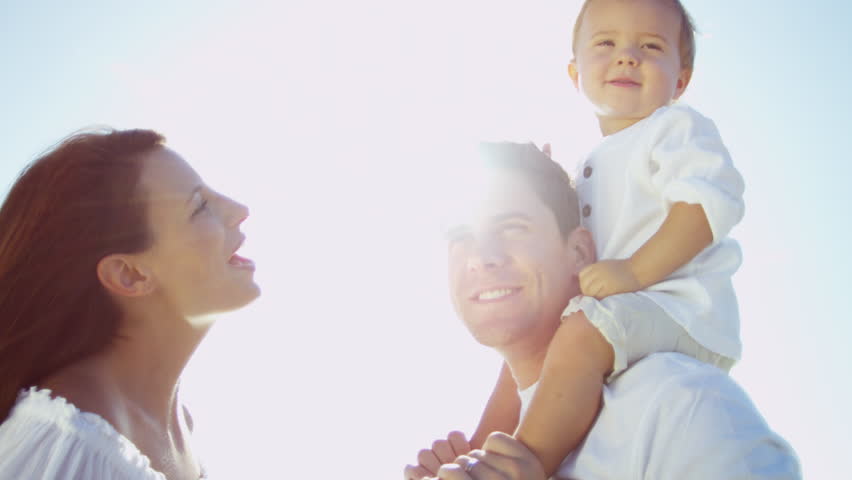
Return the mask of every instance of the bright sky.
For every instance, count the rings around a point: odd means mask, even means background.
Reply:
[[[434,206],[444,200],[439,182],[460,159],[438,146],[447,139],[509,139],[553,142],[554,156],[568,167],[597,140],[595,120],[583,108],[565,73],[577,0],[519,2],[494,0],[413,2],[396,0],[260,2],[209,0],[131,2],[108,0],[50,1],[0,0],[0,186],[7,187],[26,162],[71,131],[94,124],[158,129],[213,186],[251,206],[246,252],[256,260],[263,297],[249,308],[223,317],[194,358],[184,381],[207,462],[217,478],[303,478],[344,475],[354,478],[401,478],[402,467],[435,438],[455,428],[472,431],[498,369],[500,359],[471,340],[454,315],[447,297],[444,246]],[[849,120],[852,91],[842,83],[852,75],[848,52],[852,5],[828,0],[686,0],[700,30],[696,72],[684,100],[715,120],[747,183],[747,216],[733,233],[743,246],[746,261],[735,279],[741,306],[744,359],[732,370],[772,427],[790,441],[800,456],[806,478],[836,478],[852,472],[852,403],[849,276],[852,260],[848,209],[852,204]]]

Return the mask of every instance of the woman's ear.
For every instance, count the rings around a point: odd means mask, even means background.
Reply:
[[[144,266],[135,262],[133,256],[121,254],[111,254],[100,260],[97,266],[97,275],[102,285],[110,292],[116,295],[127,297],[137,297],[150,294],[154,289],[153,278]]]

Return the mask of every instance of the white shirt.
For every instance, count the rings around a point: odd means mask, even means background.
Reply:
[[[719,369],[678,353],[656,353],[643,358],[604,387],[602,408],[596,421],[581,446],[566,458],[553,479],[617,480],[757,480],[801,479],[801,472],[797,457],[789,444],[771,430],[746,394],[732,378]],[[521,415],[525,413],[536,386],[520,392],[522,403]]]
[[[51,390],[31,388],[21,392],[8,418],[0,426],[0,480],[106,480],[110,479],[133,480],[166,480],[165,476],[152,468],[149,459],[128,439],[115,430],[106,420],[96,414],[81,411],[61,397],[51,397]]]
[[[627,259],[658,230],[676,201],[702,205],[713,234],[713,244],[684,266],[659,283],[637,293],[648,297],[662,308],[698,342],[709,350],[735,360],[741,357],[738,308],[730,278],[741,264],[741,252],[737,243],[727,237],[732,227],[740,221],[744,213],[742,177],[735,168],[713,122],[686,105],[677,104],[659,108],[652,115],[621,131],[606,137],[580,166],[575,179],[580,202],[582,224],[591,231],[600,259]]]

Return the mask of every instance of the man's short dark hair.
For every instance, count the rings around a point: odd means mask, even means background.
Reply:
[[[566,238],[579,224],[579,201],[572,181],[563,168],[532,143],[496,142],[481,142],[479,148],[481,157],[486,167],[509,170],[521,174],[540,199],[554,214],[562,237]]]

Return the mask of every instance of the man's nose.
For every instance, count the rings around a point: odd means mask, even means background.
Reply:
[[[506,265],[508,257],[502,249],[495,242],[483,242],[478,244],[468,259],[467,266],[468,271],[474,272],[477,271],[483,271],[500,268]]]
[[[617,65],[625,65],[634,67],[639,65],[639,56],[637,51],[633,46],[623,48],[618,52],[617,59]]]

